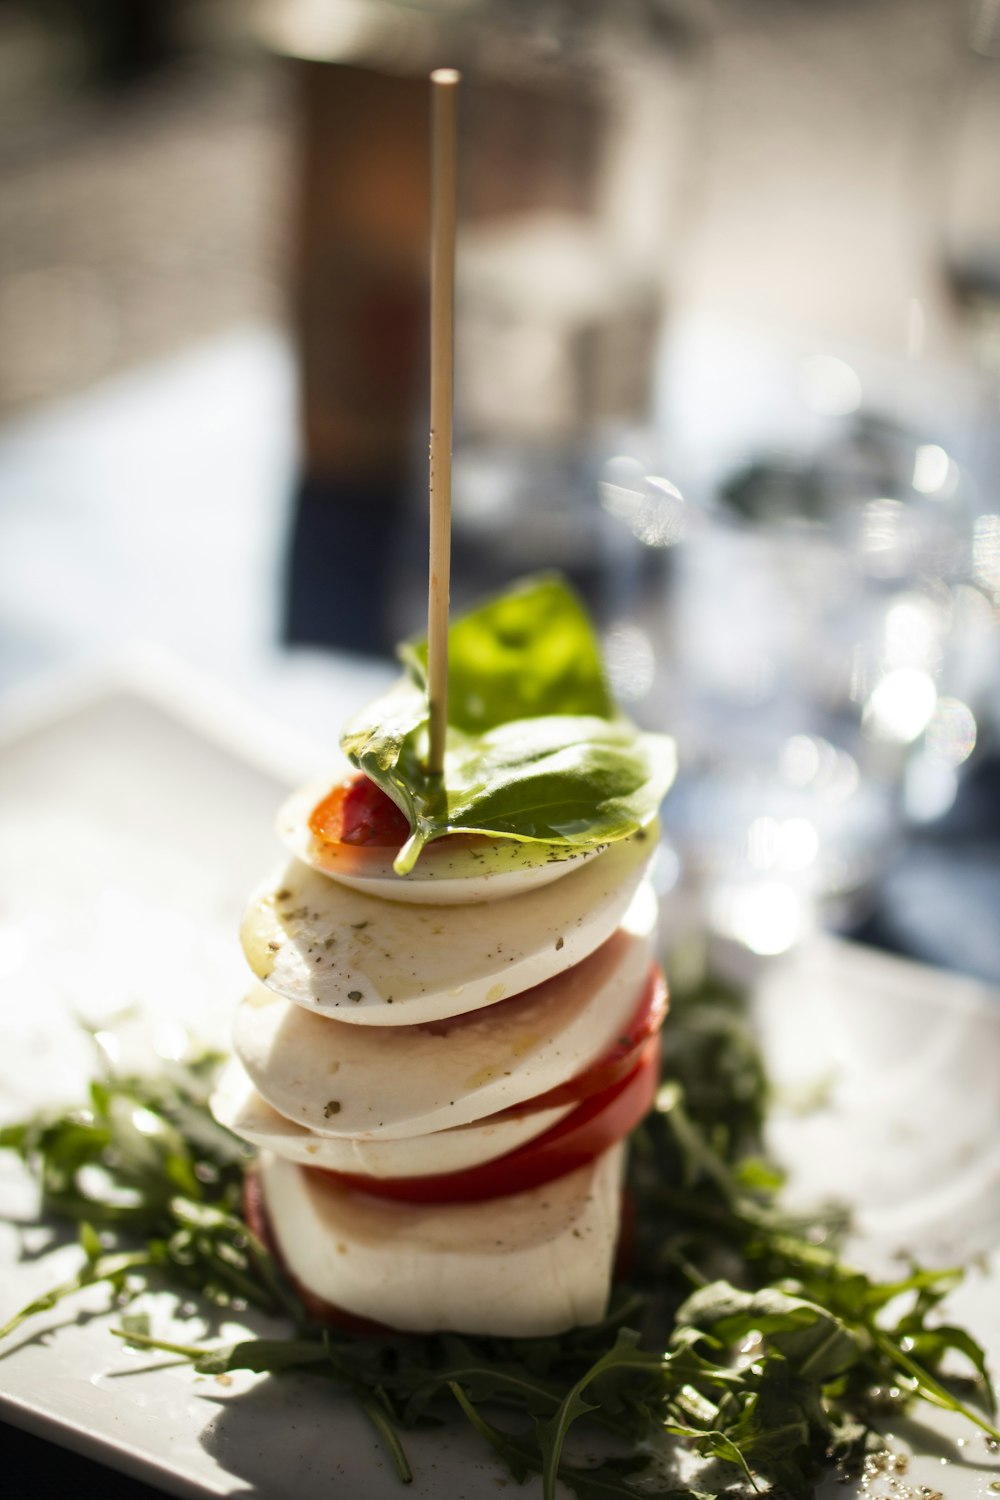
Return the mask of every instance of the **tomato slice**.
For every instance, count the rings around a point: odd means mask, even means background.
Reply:
[[[664,975],[659,965],[653,964],[634,1014],[609,1049],[583,1072],[525,1103],[498,1114],[497,1119],[567,1104],[576,1104],[609,1088],[628,1074],[637,1064],[643,1045],[661,1030],[668,1008],[668,994]]]
[[[407,817],[388,796],[362,773],[358,772],[335,786],[312,810],[308,825],[314,837],[326,843],[360,849],[388,849],[398,851],[412,832]],[[423,855],[436,858],[438,853],[458,847],[474,848],[490,840],[483,834],[452,833],[432,841]]]
[[[325,1172],[343,1185],[375,1196],[416,1203],[470,1202],[506,1196],[540,1186],[581,1167],[627,1135],[647,1113],[655,1096],[659,1074],[659,1036],[650,1037],[644,1044],[637,1064],[626,1077],[587,1099],[542,1135],[502,1157],[462,1171],[425,1177],[380,1179],[310,1167],[304,1170]]]
[[[314,808],[309,820],[309,828],[315,836],[327,842],[369,847],[399,849],[410,833],[408,820],[392,800],[373,782],[360,772],[335,786]]]

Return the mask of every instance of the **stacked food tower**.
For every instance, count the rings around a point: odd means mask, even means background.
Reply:
[[[600,1318],[607,1304],[619,1227],[625,1138],[653,1103],[666,994],[654,957],[655,897],[646,876],[656,844],[658,806],[675,770],[672,742],[637,730],[611,703],[590,622],[575,596],[555,577],[533,579],[451,623],[449,601],[458,73],[443,68],[432,73],[432,200],[428,639],[400,648],[409,674],[347,728],[341,745],[357,774],[293,795],[278,823],[293,860],[254,895],[242,926],[243,949],[258,982],[237,1011],[232,1065],[213,1102],[218,1118],[262,1150],[248,1210],[316,1314],[415,1331],[447,1330],[516,1336],[553,1334]]]
[[[311,1308],[406,1330],[541,1336],[600,1319],[606,1307],[619,1231],[625,1139],[653,1103],[666,994],[654,955],[656,900],[647,876],[657,841],[656,808],[673,772],[670,741],[638,732],[607,701],[595,647],[580,606],[557,579],[533,580],[452,625],[454,727],[444,790],[414,790],[427,709],[418,666],[405,681],[349,728],[343,742],[359,769],[355,775],[295,794],[280,813],[279,832],[294,858],[254,895],[241,928],[244,951],[258,981],[237,1010],[232,1061],[213,1103],[219,1119],[259,1149],[259,1219]],[[513,714],[476,735],[469,726],[502,680]],[[471,643],[483,666],[476,691],[462,689],[464,653]],[[568,630],[570,676],[560,662],[559,623]]]

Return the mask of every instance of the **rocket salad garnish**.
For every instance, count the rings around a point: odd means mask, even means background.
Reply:
[[[18,1152],[39,1177],[44,1212],[78,1222],[85,1260],[79,1275],[11,1318],[0,1336],[82,1287],[104,1281],[121,1297],[164,1283],[222,1305],[288,1316],[289,1335],[214,1347],[168,1343],[151,1336],[141,1317],[124,1317],[120,1332],[130,1343],[188,1359],[200,1373],[307,1371],[337,1399],[358,1402],[405,1482],[412,1476],[401,1433],[445,1416],[466,1420],[518,1480],[540,1473],[549,1500],[559,1480],[581,1499],[710,1500],[677,1480],[662,1439],[675,1438],[719,1465],[713,1483],[765,1482],[783,1496],[806,1500],[831,1464],[861,1463],[876,1417],[918,1398],[958,1413],[1000,1442],[982,1348],[968,1332],[938,1318],[937,1309],[962,1272],[911,1267],[897,1281],[881,1284],[841,1261],[831,1222],[789,1217],[777,1201],[780,1174],[758,1154],[767,1086],[759,1056],[735,995],[709,987],[675,998],[665,1026],[665,1071],[655,1110],[633,1139],[631,1188],[637,1225],[632,1268],[603,1323],[549,1338],[349,1336],[311,1322],[269,1254],[241,1218],[248,1150],[213,1120],[206,1106],[216,1061],[209,1058],[155,1079],[105,1073],[80,1111],[49,1115],[0,1131],[0,1145]],[[582,1461],[574,1439],[581,1433],[592,1447],[610,1437],[612,1456]],[[957,1359],[963,1380],[941,1373]]]
[[[675,772],[674,743],[666,736],[644,733],[616,710],[605,682],[597,642],[583,606],[560,579],[547,576],[530,579],[454,621],[449,632],[449,677],[447,745],[444,778],[431,776],[426,769],[428,721],[425,642],[410,642],[399,650],[409,674],[352,721],[341,740],[349,759],[394,801],[409,821],[410,833],[394,865],[398,875],[410,872],[425,844],[452,833],[476,833],[520,841],[540,841],[580,851],[625,838],[651,822]]]

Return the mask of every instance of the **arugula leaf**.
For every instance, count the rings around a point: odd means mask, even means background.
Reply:
[[[585,1393],[593,1386],[605,1380],[610,1371],[660,1375],[663,1368],[662,1356],[638,1348],[638,1336],[633,1330],[620,1330],[614,1345],[583,1374],[565,1395],[553,1417],[539,1428],[538,1436],[543,1460],[543,1491],[545,1500],[555,1500],[555,1487],[562,1459],[562,1453],[570,1427],[582,1417],[601,1409],[601,1402],[586,1401]]]
[[[523,1484],[536,1469],[535,1457],[530,1447],[520,1442],[513,1436],[489,1422],[477,1408],[457,1381],[449,1381],[448,1386],[463,1413],[473,1427],[497,1453],[506,1464],[517,1484]]]
[[[736,1346],[753,1333],[767,1336],[769,1342],[798,1371],[824,1383],[841,1373],[866,1352],[848,1328],[824,1307],[768,1286],[753,1292],[742,1291],[723,1281],[698,1289],[677,1312],[677,1332],[692,1328],[710,1334],[725,1346]]]
[[[411,673],[349,723],[341,744],[351,761],[395,802],[408,818],[412,833],[396,861],[397,874],[409,872],[426,843],[456,831],[585,849],[630,835],[651,822],[675,772],[674,743],[665,736],[643,734],[614,708],[605,683],[596,640],[581,603],[560,579],[545,577],[527,581],[456,620],[450,628],[448,728],[444,777],[430,777],[425,768],[429,715],[426,692],[426,642],[409,642],[400,649]]]
[[[919,1317],[911,1315],[899,1323],[893,1333],[899,1339],[901,1352],[910,1354],[924,1369],[933,1370],[937,1368],[946,1354],[953,1350],[966,1358],[975,1370],[989,1415],[995,1417],[997,1409],[995,1394],[990,1384],[985,1353],[982,1347],[966,1330],[950,1325],[936,1325],[928,1329]]]
[[[21,1308],[0,1327],[0,1342],[27,1320],[58,1305],[63,1300],[92,1285],[106,1284],[114,1291],[122,1291],[129,1273],[148,1270],[155,1259],[143,1250],[129,1253],[119,1253],[87,1260],[77,1275],[68,1281],[50,1289]]]
[[[648,1469],[648,1458],[641,1453],[611,1458],[584,1467],[559,1462],[557,1477],[581,1500],[635,1500],[638,1492],[628,1481],[630,1476]],[[457,1382],[449,1382],[449,1388],[472,1427],[496,1452],[505,1463],[516,1482],[521,1484],[538,1471],[538,1455],[528,1438],[511,1434],[488,1421]],[[714,1500],[709,1495],[673,1486],[652,1488],[644,1483],[641,1493],[645,1500]]]
[[[1000,1443],[1000,1431],[995,1423],[981,1416],[949,1391],[931,1371],[888,1335],[876,1330],[874,1336],[877,1347],[895,1368],[898,1378],[902,1379],[914,1393],[930,1404],[961,1414],[987,1435],[993,1442]],[[987,1405],[991,1411],[995,1409],[995,1399],[988,1386]]]
[[[226,1374],[236,1370],[273,1373],[328,1363],[328,1355],[322,1341],[285,1338],[271,1340],[249,1339],[210,1349],[200,1346],[163,1341],[123,1323],[123,1327],[111,1330],[114,1335],[135,1346],[170,1354],[190,1361],[197,1373],[208,1375]]]
[[[44,1211],[78,1223],[84,1262],[78,1275],[17,1313],[0,1335],[85,1287],[102,1281],[119,1297],[162,1283],[239,1310],[244,1302],[289,1318],[289,1335],[216,1346],[161,1342],[127,1316],[118,1335],[134,1345],[188,1360],[204,1374],[243,1369],[280,1376],[291,1369],[324,1384],[332,1399],[357,1401],[405,1480],[411,1473],[398,1430],[438,1423],[457,1405],[518,1481],[539,1474],[550,1496],[558,1479],[582,1500],[647,1496],[675,1500],[708,1500],[646,1464],[665,1436],[688,1444],[734,1478],[805,1500],[834,1459],[855,1460],[863,1451],[877,1394],[889,1387],[955,1411],[999,1441],[982,1349],[970,1334],[938,1319],[936,1310],[961,1273],[912,1267],[907,1275],[881,1284],[840,1261],[836,1219],[791,1217],[773,1195],[776,1177],[759,1158],[767,1082],[739,998],[710,984],[687,997],[678,985],[665,1032],[666,1078],[654,1112],[632,1141],[631,1186],[636,1206],[635,1262],[630,1284],[617,1290],[605,1320],[554,1338],[510,1339],[465,1336],[335,1336],[308,1318],[276,1265],[242,1220],[246,1153],[208,1114],[207,1099],[217,1058],[153,1078],[106,1076],[92,1089],[88,1108],[7,1127],[0,1142],[29,1162],[42,1186]],[[576,1429],[628,1451],[581,1465],[565,1459],[566,1436]],[[966,1362],[987,1415],[958,1397],[946,1363],[955,1355]],[[86,1185],[95,1166],[107,1185],[100,1194]],[[491,1418],[494,1407],[511,1415],[502,1427]]]

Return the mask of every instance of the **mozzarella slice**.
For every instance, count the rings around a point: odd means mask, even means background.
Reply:
[[[237,1009],[233,1048],[257,1091],[282,1115],[321,1135],[395,1137],[438,1131],[479,1119],[542,1094],[584,1070],[613,1044],[633,1016],[651,967],[656,902],[649,885],[643,885],[621,928],[595,952],[568,970],[510,1000],[448,1021],[394,1029],[352,1026],[306,1011],[258,985]]]
[[[624,1151],[619,1143],[586,1166],[541,1187],[490,1201],[441,1205],[406,1205],[345,1189],[333,1179],[265,1153],[260,1160],[261,1183],[272,1231],[289,1270],[311,1293],[347,1311],[403,1331],[446,1331],[519,1337],[551,1335],[599,1320],[606,1312],[617,1232]]]
[[[356,892],[295,860],[255,895],[244,917],[241,932],[244,953],[256,977],[295,1004],[336,1015],[339,1020],[377,1026],[414,1025],[476,1010],[537,985],[596,950],[614,931],[633,896],[656,847],[657,825],[619,842],[555,884],[503,900],[451,907],[390,902]]]
[[[245,1140],[280,1157],[304,1165],[383,1178],[434,1175],[465,1170],[510,1153],[543,1133],[574,1109],[573,1103],[535,1111],[499,1115],[455,1128],[399,1139],[367,1139],[321,1136],[295,1123],[274,1110],[253,1088],[240,1064],[233,1060],[225,1071],[210,1104],[217,1120]]]
[[[298,860],[348,886],[371,895],[398,902],[445,905],[474,903],[515,895],[552,882],[578,868],[582,862],[602,852],[606,845],[583,850],[552,843],[526,843],[509,839],[437,840],[423,850],[413,871],[401,878],[391,867],[396,850],[332,843],[316,837],[309,826],[309,817],[319,801],[329,792],[330,784],[305,787],[292,794],[278,813],[277,831],[284,844]]]

